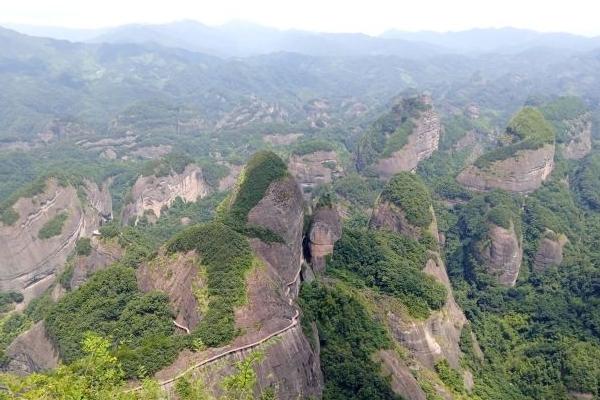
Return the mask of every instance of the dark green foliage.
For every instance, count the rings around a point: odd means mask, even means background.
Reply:
[[[183,153],[172,152],[158,160],[154,160],[147,162],[147,164],[142,167],[142,176],[156,175],[158,177],[167,176],[171,174],[182,174],[186,166],[192,163],[193,159],[189,156]]]
[[[53,217],[44,224],[40,229],[37,236],[41,239],[48,239],[52,237],[60,235],[62,231],[63,226],[67,219],[69,215],[65,212],[61,212]]]
[[[319,151],[332,151],[336,149],[336,145],[329,141],[321,139],[311,139],[307,140],[302,140],[293,145],[292,152],[294,154],[300,155],[304,155],[312,153]]]
[[[401,208],[410,224],[421,227],[428,227],[432,221],[432,215],[430,208],[432,203],[429,191],[418,176],[409,172],[401,172],[393,177],[384,188],[381,197]]]
[[[228,226],[218,222],[214,222],[209,224],[190,227],[176,236],[167,246],[168,252],[174,252],[196,250],[202,257],[202,263],[207,269],[207,279],[209,298],[208,312],[204,316],[195,334],[208,346],[217,346],[231,341],[236,335],[234,324],[234,307],[242,304],[245,299],[245,274],[251,267],[253,258],[252,251],[245,237]]]
[[[22,294],[18,292],[0,292],[0,314],[8,310],[13,303],[18,303],[22,302],[24,298]]]
[[[91,253],[92,249],[91,242],[90,238],[81,238],[77,240],[75,248],[75,254],[81,256],[89,256]]]
[[[404,303],[414,316],[426,317],[431,310],[439,309],[445,304],[447,293],[444,287],[434,279],[422,272],[428,257],[426,246],[408,237],[388,232],[364,231],[356,231],[345,229],[340,240],[335,244],[334,253],[328,266],[332,274],[350,272],[360,279],[367,286],[397,297]]]
[[[546,144],[554,143],[555,137],[554,128],[546,120],[543,115],[538,109],[531,107],[524,107],[512,118],[507,127],[507,136],[511,142],[485,154],[476,160],[475,165],[480,168],[487,168],[494,162],[506,159],[515,156],[518,151],[527,150],[534,150],[539,148]]]
[[[255,154],[249,161],[245,169],[243,180],[228,211],[226,221],[236,227],[243,228],[247,221],[247,216],[250,211],[264,196],[270,184],[286,176],[287,172],[287,167],[283,161],[274,153],[266,151],[262,151]]]
[[[228,175],[229,171],[228,167],[224,165],[215,163],[213,160],[206,160],[199,163],[202,170],[202,174],[204,179],[208,185],[212,188],[218,188],[220,180]]]
[[[378,350],[390,347],[391,342],[381,324],[374,319],[352,293],[346,291],[340,286],[328,286],[318,282],[302,285],[299,302],[303,312],[302,323],[306,329],[312,321],[316,322],[319,333],[321,352],[321,365],[325,380],[325,388],[323,396],[325,400],[359,399],[364,400],[389,399],[400,399],[392,391],[386,379],[382,377],[379,365],[372,360],[373,354]],[[311,335],[311,330],[307,330],[307,335]]]
[[[600,210],[600,155],[594,154],[589,156],[585,159],[576,173],[574,181],[578,192],[582,200],[587,206],[596,210]]]
[[[56,304],[48,314],[45,321],[47,332],[58,347],[62,359],[66,362],[71,362],[83,356],[81,345],[85,333],[91,331],[106,337],[110,337],[117,348],[116,353],[123,365],[128,377],[136,377],[140,370],[152,373],[173,360],[178,351],[173,335],[172,315],[166,295],[158,293],[144,294],[138,291],[134,270],[126,267],[114,266],[95,274],[89,281],[76,291],[69,293]]]
[[[568,123],[582,116],[588,112],[588,110],[581,98],[569,96],[562,96],[544,105],[541,110],[547,120],[551,122],[555,128],[556,134],[557,142],[565,142],[568,138],[570,133]]]
[[[363,207],[371,207],[381,190],[381,183],[379,180],[366,178],[357,174],[348,174],[348,175],[335,181],[333,188],[335,193],[349,201],[353,204]]]

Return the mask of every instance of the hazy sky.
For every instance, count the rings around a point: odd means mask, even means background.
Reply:
[[[89,28],[107,27],[129,23],[161,23],[184,19],[193,19],[213,26],[232,20],[243,20],[283,29],[293,28],[329,32],[363,32],[371,34],[378,34],[387,29],[448,31],[482,27],[500,27],[509,26],[546,31],[562,31],[588,35],[600,35],[600,4],[592,0],[408,0],[211,0],[37,0],[0,0],[0,23],[7,23]]]

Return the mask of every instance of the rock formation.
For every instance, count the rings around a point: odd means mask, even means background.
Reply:
[[[47,371],[58,366],[59,360],[59,355],[57,350],[46,334],[43,321],[39,321],[28,330],[17,337],[6,350],[6,355],[9,360],[4,369],[8,372],[20,375],[26,375],[35,372]]]
[[[507,229],[494,224],[490,223],[487,238],[481,242],[478,253],[488,273],[495,278],[499,284],[510,287],[514,286],[518,277],[522,261],[523,252],[520,239],[517,235],[513,226]]]
[[[123,211],[123,222],[126,224],[130,222],[135,222],[139,218],[149,213],[152,217],[159,218],[163,207],[168,207],[179,197],[187,202],[192,202],[204,197],[211,191],[203,177],[201,169],[197,166],[189,164],[181,174],[173,173],[167,176],[158,177],[154,175],[150,176],[143,176],[139,177],[131,190],[131,195],[132,201],[126,205]]]
[[[486,191],[494,189],[500,189],[517,193],[528,193],[533,191],[540,187],[542,183],[550,176],[554,166],[554,145],[549,144],[535,150],[526,150],[520,151],[513,157],[493,162],[490,166],[483,169],[473,165],[469,166],[458,175],[457,181],[468,188],[479,191]]]
[[[0,226],[0,290],[5,291],[21,291],[26,299],[20,306],[24,306],[32,299],[44,292],[54,281],[79,238],[91,235],[98,227],[102,218],[97,210],[87,204],[83,204],[73,186],[61,186],[54,178],[47,181],[45,190],[31,198],[20,198],[13,207],[20,217],[12,226]],[[64,212],[67,217],[59,234],[42,240],[38,235],[41,228],[54,217]],[[95,187],[93,183],[88,183],[88,187]],[[95,191],[101,192],[96,186]],[[102,202],[96,202],[97,206]]]
[[[535,271],[540,272],[545,270],[551,266],[557,266],[561,264],[563,259],[563,249],[568,240],[565,235],[559,235],[551,231],[547,231],[539,241],[538,248],[534,258],[533,266]]]
[[[291,154],[288,165],[289,172],[294,176],[301,186],[304,192],[310,195],[310,191],[320,185],[331,183],[333,178],[338,177],[344,173],[338,156],[335,151],[317,151],[315,152],[303,155]]]
[[[342,230],[340,217],[336,209],[332,207],[319,207],[314,213],[312,217],[312,221],[309,234],[309,243],[311,260],[311,264],[315,272],[320,273],[324,272],[326,259],[327,256],[332,254],[335,242],[340,239]]]
[[[537,189],[550,175],[554,166],[555,142],[555,130],[545,119],[539,110],[532,107],[523,107],[510,121],[504,135],[500,136],[499,147],[477,159],[474,164],[469,166],[458,175],[457,181],[472,190],[483,191],[499,189],[517,193],[528,193]]]
[[[121,258],[123,254],[123,249],[117,243],[111,242],[105,242],[95,237],[91,241],[91,251],[89,255],[85,256],[76,256],[73,260],[73,272],[69,284],[69,289],[75,290],[85,283],[92,274],[112,264]]]
[[[424,95],[416,98],[404,99],[393,106],[392,111],[377,121],[361,141],[357,158],[357,167],[360,171],[371,164],[378,176],[386,179],[401,171],[411,171],[415,169],[420,161],[428,158],[437,150],[442,129],[439,116],[433,107],[431,97]],[[400,149],[394,149],[391,142],[399,141],[403,143]],[[400,139],[399,134],[406,135],[405,139]],[[387,150],[389,146],[392,150]]]

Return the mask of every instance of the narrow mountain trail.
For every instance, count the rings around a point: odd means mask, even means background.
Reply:
[[[294,328],[298,325],[298,320],[300,312],[297,307],[294,315],[291,319],[289,325],[276,331],[271,333],[256,341],[245,345],[235,347],[221,352],[204,360],[198,362],[189,367],[170,378],[158,382],[159,386],[164,387],[182,378],[192,371],[194,370],[221,359],[229,355],[255,348],[263,344],[273,338],[281,335]],[[303,258],[293,280],[286,284],[286,288],[285,295],[289,297],[289,304],[292,305],[294,301],[290,294],[292,286],[297,284],[301,271],[304,260]],[[142,389],[141,385],[127,390],[126,393],[137,391]],[[186,331],[189,335],[189,329],[173,321],[174,324],[179,328]]]

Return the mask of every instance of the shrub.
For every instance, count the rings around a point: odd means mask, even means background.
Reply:
[[[426,227],[430,225],[433,217],[430,209],[432,202],[430,194],[427,188],[418,176],[409,172],[401,172],[393,177],[384,188],[381,195],[383,199],[393,203],[404,211],[407,221],[413,225],[421,227]]]
[[[435,364],[435,369],[442,382],[455,393],[464,393],[465,391],[463,379],[460,373],[451,367],[446,359],[443,359]]]
[[[65,212],[61,212],[46,222],[40,229],[37,236],[41,239],[48,239],[60,235],[63,227],[69,215]]]
[[[91,242],[90,238],[81,238],[77,240],[75,248],[75,254],[81,256],[89,256],[91,253],[92,249]]]

